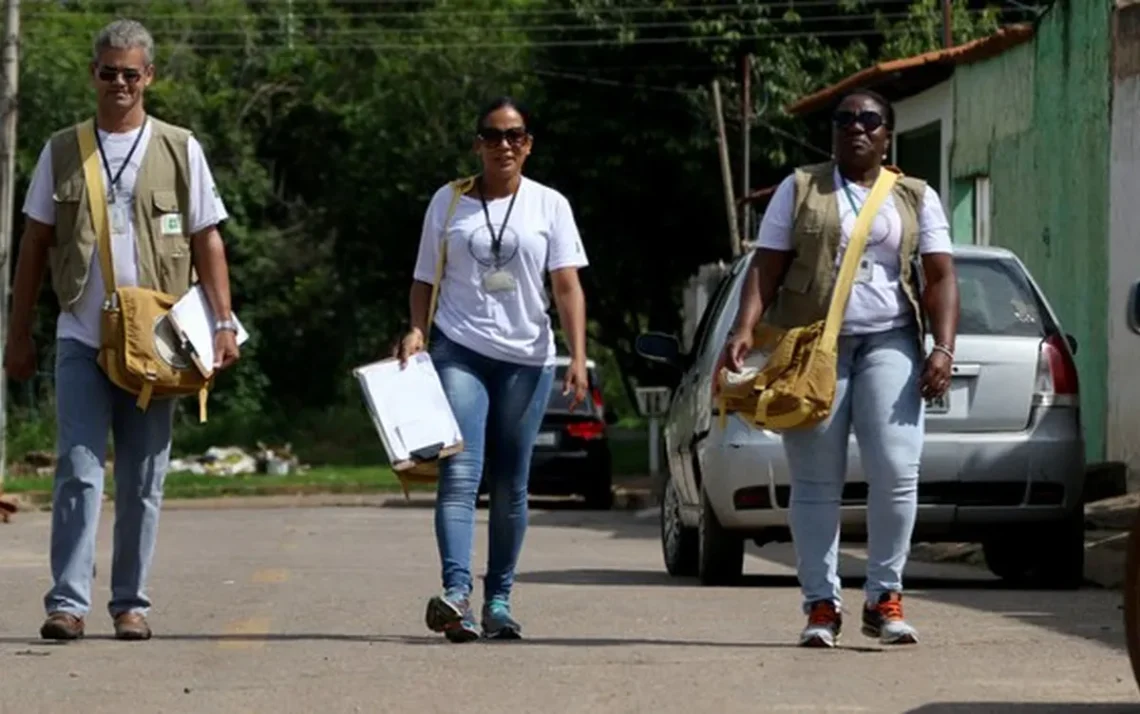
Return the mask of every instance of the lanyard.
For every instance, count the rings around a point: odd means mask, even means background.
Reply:
[[[488,230],[492,238],[491,248],[494,258],[496,269],[500,267],[500,258],[503,235],[515,203],[521,183],[512,196],[500,227],[498,234],[496,235],[489,213],[488,207],[484,196],[482,184],[482,177],[480,176],[478,183],[479,194]]]
[[[115,203],[115,196],[119,181],[126,167],[129,163],[135,151],[139,144],[146,127],[149,117],[144,117],[144,121],[139,130],[130,149],[123,162],[116,173],[112,175],[109,163],[100,138],[98,129],[96,126],[95,135],[98,149],[107,174],[111,179],[109,189],[109,203]]]
[[[859,208],[856,204],[851,190],[849,186],[849,183],[845,178],[841,177],[844,192],[855,216],[857,217],[859,212]]]

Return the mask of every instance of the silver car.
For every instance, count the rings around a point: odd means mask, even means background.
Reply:
[[[920,470],[916,542],[981,542],[988,567],[1001,578],[1045,587],[1074,588],[1081,584],[1084,558],[1083,511],[1085,452],[1080,416],[1074,339],[1063,332],[1058,319],[1023,263],[1010,251],[994,247],[956,246],[954,259],[960,287],[961,311],[951,389],[936,403],[927,403],[926,434]],[[684,354],[674,337],[654,332],[640,335],[636,347],[641,357],[676,367],[678,379],[664,424],[664,481],[661,485],[661,537],[666,569],[675,576],[697,575],[703,584],[728,584],[742,575],[744,543],[749,538],[760,544],[791,540],[786,520],[790,496],[789,472],[780,436],[751,426],[735,415],[729,415],[722,429],[712,396],[714,370],[734,318],[751,254],[738,258],[714,292],[694,336],[692,354]],[[867,484],[856,441],[852,435],[841,513],[843,540],[865,541]]]

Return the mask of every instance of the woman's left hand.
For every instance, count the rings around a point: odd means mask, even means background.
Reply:
[[[589,385],[585,359],[574,357],[565,374],[564,388],[562,394],[565,396],[573,394],[569,410],[573,411],[577,406],[585,401]]]
[[[929,399],[940,396],[946,392],[950,385],[952,361],[949,356],[940,350],[934,350],[926,359],[925,366],[921,381],[921,387],[923,399]]]

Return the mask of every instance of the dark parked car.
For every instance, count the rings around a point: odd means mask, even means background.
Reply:
[[[585,498],[587,508],[607,510],[612,506],[612,460],[607,428],[614,419],[613,413],[605,407],[596,365],[591,359],[587,364],[590,386],[590,396],[572,412],[568,409],[571,397],[561,395],[569,358],[558,357],[556,372],[547,408],[534,450],[530,480],[530,494],[535,495],[579,495]]]

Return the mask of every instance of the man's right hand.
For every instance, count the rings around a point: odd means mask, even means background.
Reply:
[[[401,368],[405,367],[408,357],[424,350],[424,334],[419,328],[412,328],[401,340],[394,350],[394,356],[399,360]]]
[[[18,381],[25,381],[33,377],[36,372],[36,347],[33,339],[30,334],[22,337],[10,335],[5,349],[4,368],[8,377]]]
[[[742,370],[744,361],[753,348],[753,339],[751,329],[737,332],[726,344],[722,361],[724,366],[731,372],[738,373]]]

